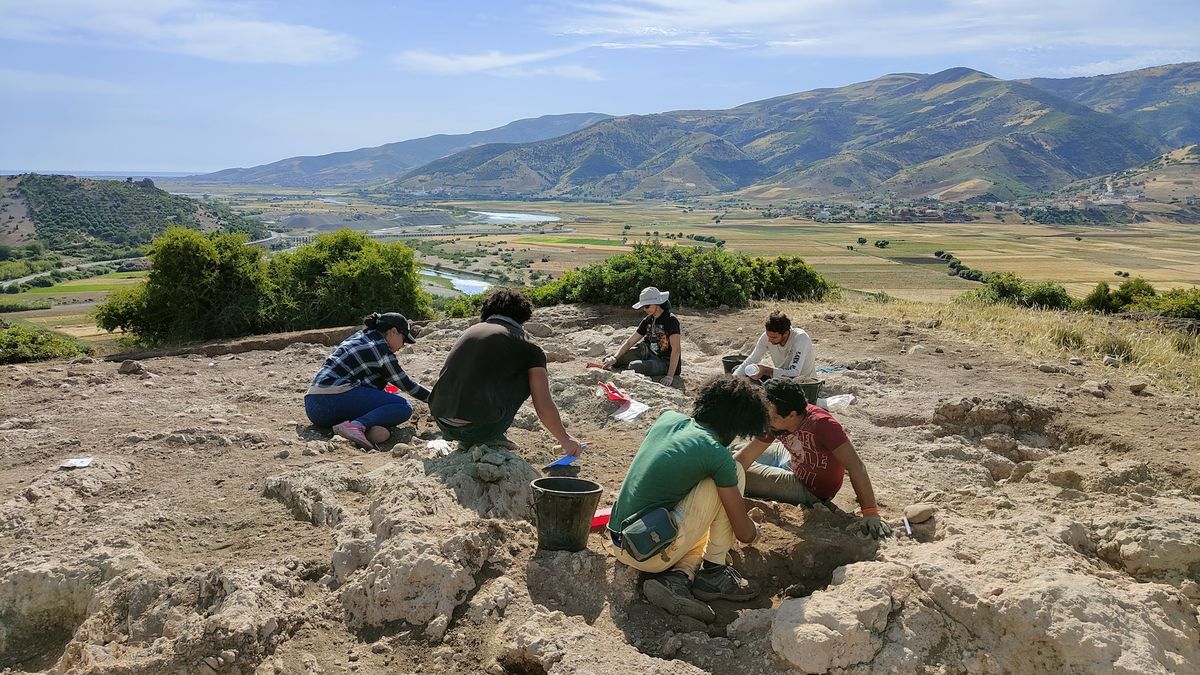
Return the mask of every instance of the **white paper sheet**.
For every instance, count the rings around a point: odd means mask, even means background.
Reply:
[[[649,409],[648,405],[640,402],[635,399],[631,399],[629,403],[623,406],[616,412],[612,414],[612,417],[620,421],[629,421],[634,419],[644,412]]]

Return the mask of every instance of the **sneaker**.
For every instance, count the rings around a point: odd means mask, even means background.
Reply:
[[[370,450],[377,450],[377,447],[366,436],[366,428],[361,424],[353,421],[349,421],[334,426],[332,429],[335,434],[349,440],[361,449]]]
[[[760,590],[757,584],[745,579],[730,565],[723,565],[718,567],[698,570],[691,589],[695,597],[705,601],[720,599],[742,602],[751,600],[759,594]]]
[[[644,582],[643,591],[647,601],[673,615],[686,615],[709,624],[715,620],[715,612],[706,604],[696,599],[689,589],[689,580],[683,571],[672,570],[658,575]]]

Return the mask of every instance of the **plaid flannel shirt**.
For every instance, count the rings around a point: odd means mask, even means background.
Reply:
[[[322,387],[345,386],[368,386],[382,390],[389,382],[421,401],[427,401],[431,391],[412,380],[400,365],[382,333],[364,329],[351,336],[341,343],[326,360],[314,378],[312,385]]]

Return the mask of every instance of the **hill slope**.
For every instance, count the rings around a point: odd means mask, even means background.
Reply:
[[[1154,134],[1172,148],[1200,143],[1200,61],[1154,67],[1108,75],[1062,79],[1034,78],[1025,82],[1056,95],[1088,106],[1100,112],[1112,113],[1135,123]]]
[[[969,183],[975,187],[964,196],[988,192],[1003,196],[1027,194],[1143,162],[1167,147],[1157,138],[1117,115],[1097,111],[1025,83],[1001,80],[968,68],[956,68],[931,75],[896,74],[840,88],[815,90],[746,104],[729,110],[675,112],[614,118],[560,138],[513,146],[491,146],[451,156],[410,171],[392,187],[401,191],[426,191],[454,195],[600,198],[690,195],[745,189],[747,195],[771,198],[863,193],[883,189],[910,195],[934,194]]]
[[[600,113],[574,113],[519,120],[494,129],[463,134],[450,135],[442,134],[366,148],[317,156],[294,157],[251,168],[232,168],[213,173],[187,177],[180,181],[198,184],[266,184],[297,187],[319,187],[355,185],[392,179],[410,169],[450,154],[488,143],[525,143],[554,137],[580,130],[610,116]]]
[[[41,240],[50,250],[71,255],[109,254],[120,251],[128,251],[149,242],[172,224],[206,230],[221,228],[248,233],[251,238],[258,238],[265,233],[263,226],[222,206],[168,193],[155,187],[149,179],[137,182],[82,179],[69,176],[26,174],[16,179],[15,189],[9,192],[2,212],[15,215],[5,230],[13,240],[5,241],[0,233],[0,243],[21,244],[33,239]],[[15,214],[22,214],[20,223]]]

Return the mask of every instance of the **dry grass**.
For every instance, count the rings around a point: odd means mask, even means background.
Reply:
[[[1121,370],[1149,378],[1160,388],[1193,396],[1200,394],[1200,345],[1198,339],[1164,327],[1156,321],[1130,321],[1086,313],[1041,311],[997,305],[938,304],[897,300],[881,303],[867,299],[847,298],[837,302],[835,306],[840,310],[895,320],[941,319],[940,328],[994,348],[1031,357],[1062,360],[1074,356],[1097,360],[1110,353],[1122,358]]]

